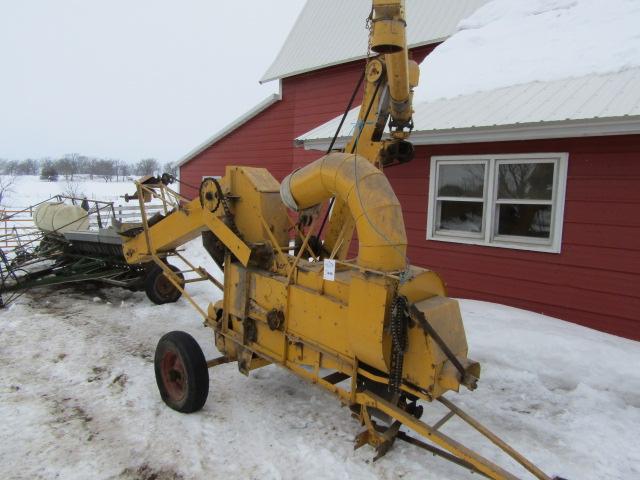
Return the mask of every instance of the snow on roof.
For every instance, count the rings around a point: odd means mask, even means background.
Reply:
[[[477,142],[485,133],[493,139],[557,138],[573,136],[636,133],[640,132],[640,29],[640,1],[630,0],[493,0],[460,23],[459,31],[433,51],[421,64],[421,84],[417,87],[414,98],[414,143]],[[333,136],[339,119],[334,119],[297,138],[309,148],[325,143],[321,139]],[[356,108],[345,123],[341,135],[349,135],[357,114]],[[420,132],[429,133],[428,137],[421,136]]]
[[[451,97],[536,81],[550,81],[573,77],[616,72],[640,66],[640,2],[635,0],[493,0],[460,22],[457,32],[424,60],[421,66],[421,83],[415,93],[416,102]]]
[[[547,82],[534,82],[497,89],[487,92],[478,92],[449,99],[440,99],[416,104],[414,118],[415,128],[411,140],[417,144],[463,143],[483,141],[568,137],[640,133],[640,67],[617,73],[589,75],[577,78],[564,79]],[[304,142],[306,148],[323,150],[336,131],[340,118],[336,118],[304,134],[295,140],[300,143]],[[345,138],[352,135],[358,112],[357,108],[350,112],[340,133],[341,141],[336,143],[337,148],[343,145]]]
[[[365,21],[371,9],[371,0],[308,0],[277,57],[262,78],[261,83],[329,66],[343,63],[365,57],[367,52],[368,32],[365,27]],[[439,42],[447,38],[454,32],[459,21],[484,4],[488,0],[406,0],[406,7],[408,22],[408,42],[411,47]]]

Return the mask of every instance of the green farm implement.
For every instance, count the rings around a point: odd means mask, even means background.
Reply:
[[[182,292],[174,286],[163,273],[162,269],[153,263],[130,264],[125,261],[122,245],[128,231],[136,231],[138,225],[134,223],[123,225],[116,216],[116,210],[124,207],[114,207],[113,203],[62,196],[56,196],[22,210],[0,211],[0,224],[3,228],[0,232],[0,308],[7,306],[31,289],[49,286],[93,283],[135,290],[144,290],[154,303],[166,303],[178,301]],[[58,213],[64,209],[71,210],[73,214],[69,222]],[[173,266],[169,266],[183,282],[185,274]],[[46,208],[53,209],[57,217],[51,220],[52,212],[45,212]],[[181,256],[176,252],[168,252],[166,256],[173,255]]]

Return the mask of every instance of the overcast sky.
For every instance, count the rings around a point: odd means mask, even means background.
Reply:
[[[144,157],[156,157],[162,162],[174,161],[278,89],[277,81],[261,85],[258,81],[274,59],[303,5],[303,0],[42,0],[0,0],[0,158],[18,159],[28,157],[57,156],[72,152],[135,161]]]

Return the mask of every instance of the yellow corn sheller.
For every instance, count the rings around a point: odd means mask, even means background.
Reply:
[[[408,140],[412,127],[412,90],[418,84],[419,68],[407,55],[404,2],[400,0],[374,0],[369,20],[371,52],[364,73],[364,97],[354,135],[343,151],[331,151],[316,161],[290,174],[280,185],[266,169],[228,165],[223,179],[205,179],[200,186],[198,198],[188,201],[170,188],[171,178],[137,184],[137,195],[143,214],[142,231],[126,238],[122,249],[129,264],[155,262],[175,288],[202,314],[206,325],[212,328],[221,357],[207,361],[195,340],[184,332],[170,332],[159,341],[155,359],[156,377],[161,396],[172,409],[187,413],[201,409],[207,398],[209,381],[208,367],[236,361],[242,374],[273,363],[337,395],[365,428],[356,438],[356,447],[368,444],[377,449],[376,459],[387,452],[399,438],[494,480],[518,478],[440,431],[454,415],[481,433],[540,480],[549,477],[443,395],[462,386],[474,390],[480,374],[480,365],[467,357],[468,346],[457,300],[447,298],[444,283],[435,272],[407,264],[407,242],[401,206],[383,171],[384,166],[411,160],[413,149]],[[185,259],[192,270],[177,272],[167,264],[167,255],[176,254],[177,247],[200,235],[209,254],[225,272],[223,284]],[[187,272],[196,272],[198,280],[212,280],[223,292],[223,299],[203,309],[184,290]],[[151,196],[172,204],[164,218],[147,221],[143,202]],[[449,413],[432,426],[420,420],[423,404],[435,401],[444,405]],[[357,235],[357,259],[347,260],[354,231]],[[298,212],[297,222],[292,221],[288,209]],[[294,232],[297,240],[290,242],[290,232]],[[409,436],[408,429],[423,438]]]

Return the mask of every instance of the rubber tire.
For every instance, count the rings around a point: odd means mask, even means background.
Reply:
[[[144,287],[147,297],[154,303],[159,305],[169,303],[175,303],[181,298],[182,294],[179,290],[174,288],[172,294],[168,296],[164,296],[157,290],[157,283],[163,275],[163,270],[157,265],[153,265],[148,272],[144,281]],[[176,266],[167,263],[167,265],[172,271],[176,272],[177,276],[181,279],[184,286],[184,276]]]
[[[182,331],[173,331],[164,335],[157,344],[154,361],[156,381],[161,397],[165,404],[174,410],[184,413],[192,413],[200,410],[206,402],[209,390],[209,377],[207,363],[201,348],[195,339],[187,333]],[[180,401],[172,398],[164,381],[162,373],[162,361],[168,351],[179,356],[183,366],[186,379],[186,394]]]

